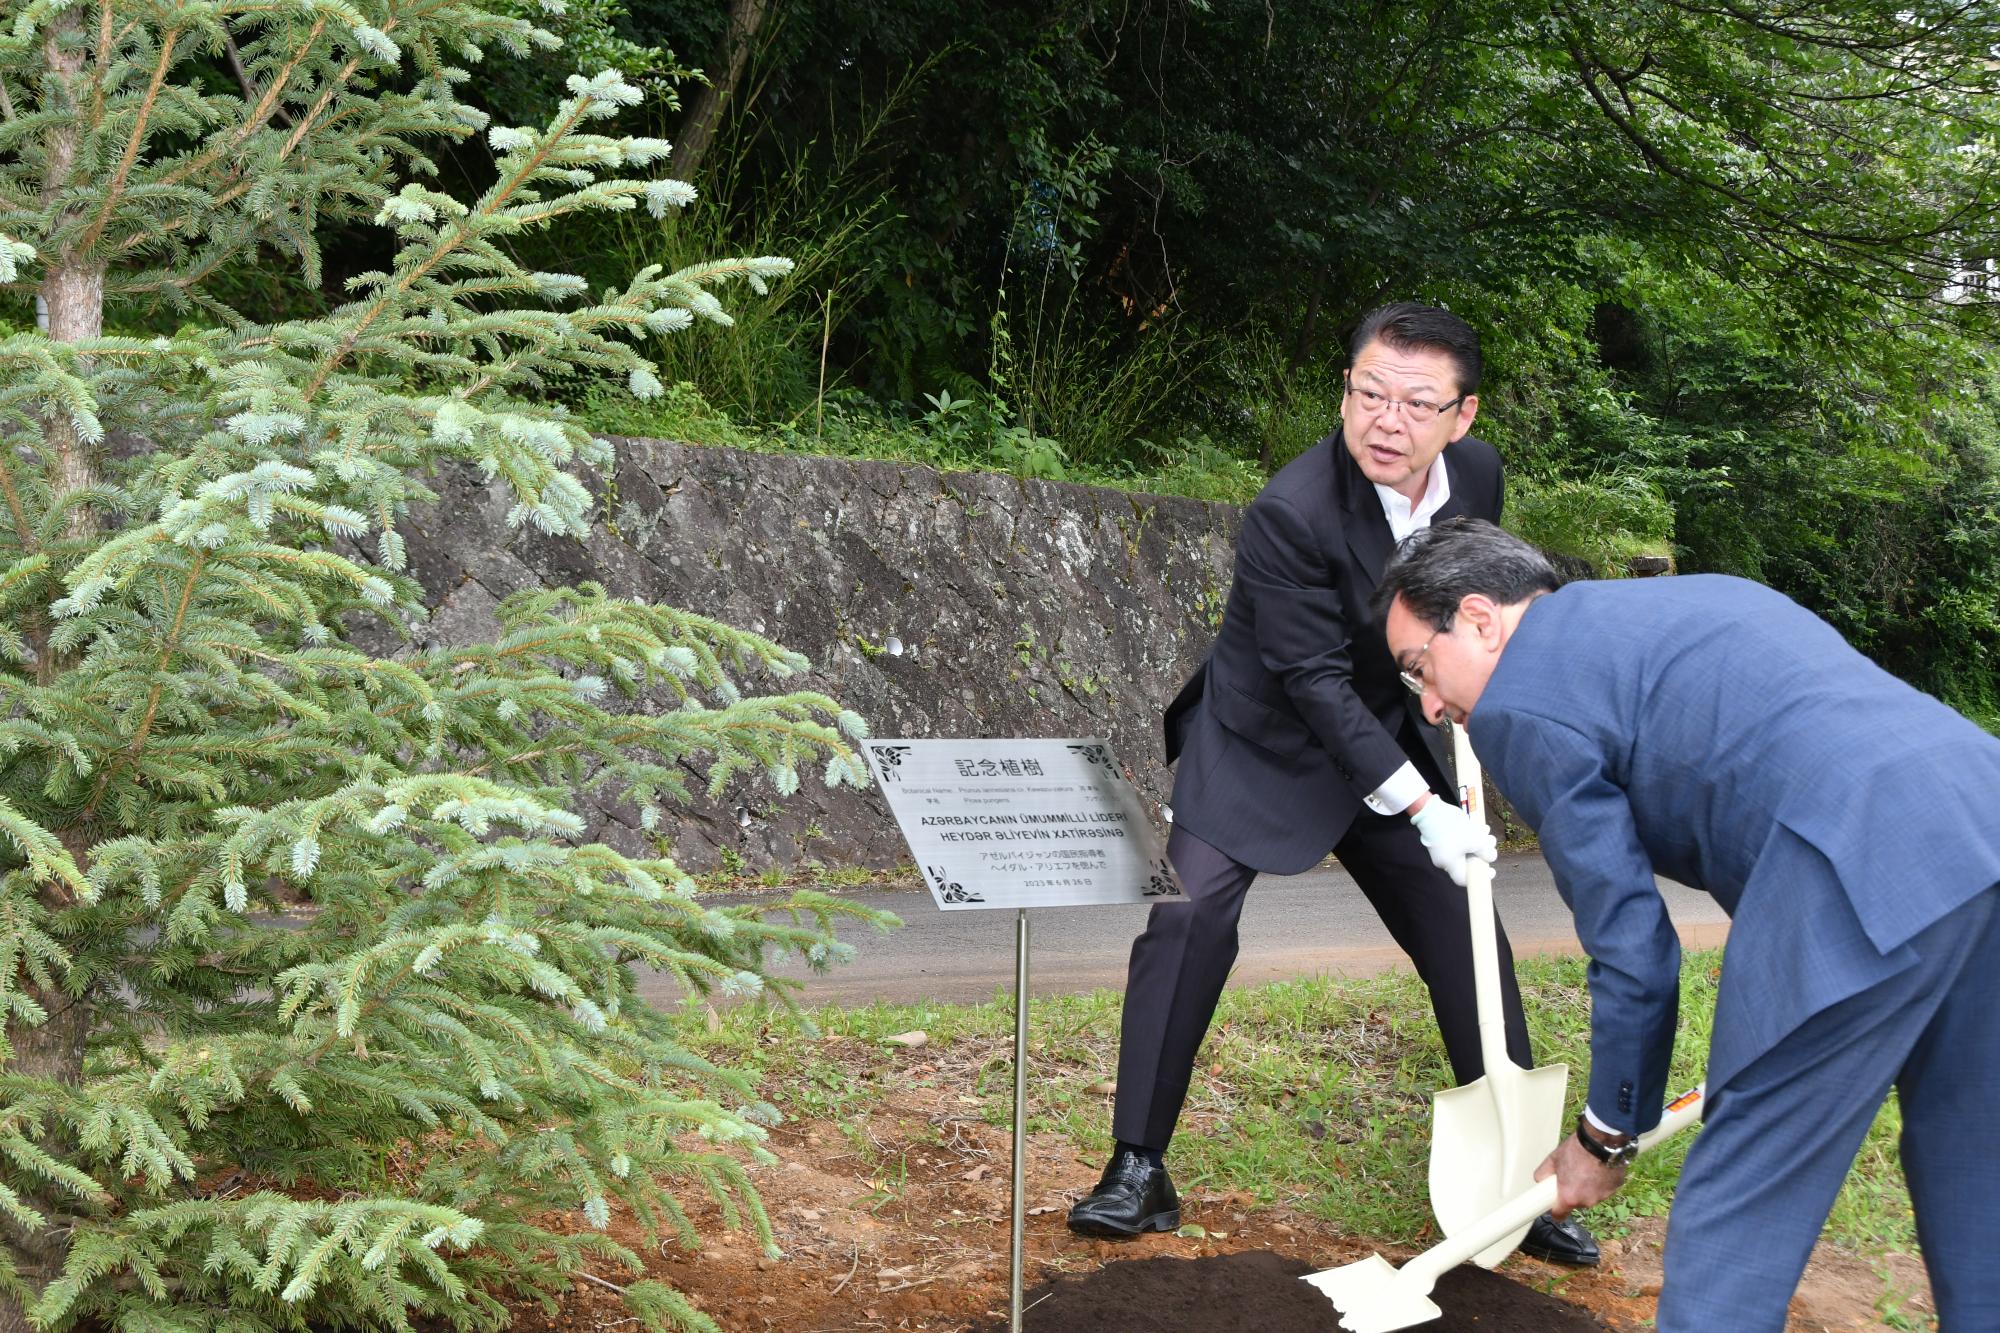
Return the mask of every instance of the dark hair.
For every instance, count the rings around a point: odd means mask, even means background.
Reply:
[[[1463,396],[1477,393],[1483,367],[1479,335],[1459,317],[1442,308],[1411,302],[1396,302],[1379,307],[1365,316],[1349,342],[1350,367],[1373,340],[1399,350],[1424,350],[1442,352],[1450,357],[1457,369],[1457,392]]]
[[[1556,590],[1563,582],[1552,564],[1535,547],[1483,520],[1461,517],[1435,523],[1408,536],[1393,553],[1372,602],[1375,619],[1381,623],[1398,595],[1410,612],[1432,628],[1446,628],[1466,595],[1481,594],[1504,606],[1520,603],[1540,592]]]

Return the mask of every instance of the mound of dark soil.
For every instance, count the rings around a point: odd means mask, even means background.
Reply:
[[[1266,1251],[1247,1251],[1194,1259],[1157,1258],[1111,1263],[1094,1272],[1055,1279],[1024,1293],[1023,1329],[1035,1333],[1222,1333],[1341,1333],[1338,1312],[1323,1294],[1299,1280],[1313,1268],[1301,1260]],[[1606,1333],[1607,1326],[1584,1310],[1496,1274],[1468,1265],[1445,1274],[1431,1295],[1444,1317],[1415,1327],[1419,1333]],[[1004,1319],[991,1330],[1004,1333]]]

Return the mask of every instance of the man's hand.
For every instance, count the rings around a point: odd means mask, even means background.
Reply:
[[[1623,1168],[1609,1166],[1599,1161],[1583,1148],[1573,1133],[1564,1139],[1536,1170],[1534,1177],[1538,1182],[1554,1172],[1558,1180],[1557,1201],[1550,1211],[1557,1221],[1565,1220],[1573,1209],[1589,1207],[1607,1198],[1623,1184],[1626,1174]]]
[[[1460,807],[1441,798],[1419,800],[1410,817],[1433,863],[1462,887],[1466,884],[1466,857],[1475,855],[1490,863],[1497,859],[1497,841],[1485,824],[1476,822]]]

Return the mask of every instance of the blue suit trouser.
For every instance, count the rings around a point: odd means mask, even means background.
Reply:
[[[2000,1151],[1993,1128],[2000,1105],[2000,885],[1936,922],[1909,942],[1919,961],[1885,981],[1819,1013],[1711,1095],[1702,1128],[1689,1153],[1670,1215],[1657,1326],[1660,1333],[1783,1333],[1789,1302],[1858,1149],[1893,1085],[1903,1115],[1902,1158],[1942,1333],[1997,1333],[2000,1322]]]

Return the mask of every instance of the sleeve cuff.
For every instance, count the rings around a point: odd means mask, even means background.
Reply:
[[[1368,808],[1380,815],[1393,815],[1404,811],[1429,791],[1429,786],[1412,763],[1406,762],[1374,791],[1363,798]]]
[[[1595,1114],[1587,1104],[1582,1111],[1589,1123],[1596,1129],[1608,1135],[1621,1135],[1626,1133],[1608,1124]]]

